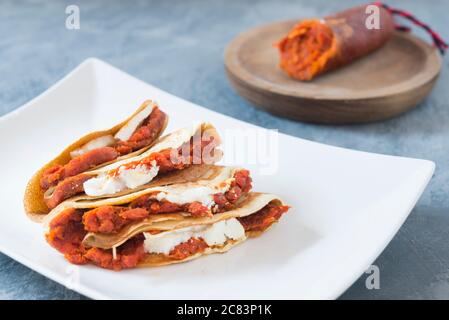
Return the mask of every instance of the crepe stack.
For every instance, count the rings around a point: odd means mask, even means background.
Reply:
[[[35,221],[43,222],[47,242],[64,255],[69,262],[76,264],[91,264],[116,271],[128,268],[165,265],[187,261],[208,254],[226,251],[250,237],[256,236],[265,231],[283,215],[288,209],[277,196],[269,194],[252,192],[252,180],[248,170],[238,167],[225,167],[214,164],[221,159],[222,153],[219,147],[221,140],[215,128],[210,123],[197,123],[162,136],[169,119],[156,103],[148,100],[128,119],[108,130],[93,132],[73,143],[36,173],[29,182],[25,191],[24,204],[28,216]]]

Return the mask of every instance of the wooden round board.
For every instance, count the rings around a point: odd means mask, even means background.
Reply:
[[[411,109],[421,102],[429,93],[438,77],[442,62],[437,50],[422,40],[408,33],[396,32],[388,43],[378,50],[344,67],[320,76],[309,82],[302,82],[288,77],[278,66],[279,59],[277,49],[272,46],[289,31],[296,21],[284,21],[256,28],[237,36],[226,49],[225,58],[226,71],[231,83],[238,93],[257,106],[278,115],[302,121],[331,124],[358,123],[375,121],[392,117]]]

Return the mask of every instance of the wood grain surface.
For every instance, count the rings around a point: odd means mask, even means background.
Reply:
[[[281,116],[308,122],[331,124],[341,124],[371,122],[389,118],[398,115],[415,107],[428,95],[437,79],[441,68],[441,59],[436,49],[422,40],[408,33],[396,32],[387,44],[373,53],[347,66],[318,77],[311,82],[302,82],[288,77],[278,66],[279,59],[277,49],[273,47],[274,43],[287,33],[296,21],[284,21],[256,28],[239,35],[228,45],[225,55],[225,64],[228,77],[232,85],[240,95],[262,109]]]

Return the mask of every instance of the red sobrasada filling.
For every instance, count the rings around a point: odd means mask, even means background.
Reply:
[[[199,164],[203,162],[203,152],[206,147],[213,142],[214,137],[210,136],[208,140],[201,140],[199,144],[194,143],[193,138],[182,146],[176,149],[167,149],[157,152],[151,154],[147,157],[141,160],[125,164],[116,169],[109,171],[108,175],[112,176],[118,173],[119,168],[123,168],[128,169],[133,168],[139,165],[150,166],[155,162],[159,169],[158,173],[162,174],[168,172],[176,170],[181,170],[192,164],[192,163]],[[52,209],[64,200],[84,191],[83,183],[93,177],[93,176],[86,174],[80,174],[75,176],[67,178],[58,183],[50,197],[44,199],[48,207]],[[185,146],[190,147],[190,153],[184,154]]]
[[[133,237],[117,248],[115,258],[112,249],[87,248],[81,243],[87,232],[82,225],[83,213],[81,210],[71,209],[67,209],[50,222],[50,230],[46,237],[49,244],[62,253],[69,262],[76,264],[83,264],[92,263],[100,267],[117,271],[123,269],[136,267],[138,263],[144,259],[148,254],[144,252],[144,247],[143,243],[144,239],[143,234]],[[238,219],[246,231],[261,231],[265,230],[272,224],[278,220],[289,208],[288,206],[282,206],[270,204],[257,212],[249,216]],[[180,244],[173,248],[169,253],[168,258],[175,260],[182,260],[192,255],[203,252],[208,246],[204,239],[192,238],[187,241]]]
[[[155,107],[150,114],[135,131],[127,141],[118,140],[114,146],[102,147],[94,149],[74,158],[64,165],[56,165],[51,167],[44,172],[40,181],[40,185],[43,190],[48,190],[51,186],[55,186],[60,182],[67,178],[72,177],[102,164],[116,159],[117,157],[128,154],[151,144],[163,128],[166,118],[166,114],[157,107]]]
[[[282,215],[289,209],[289,206],[285,206],[269,204],[255,214],[251,214],[251,215],[239,218],[238,219],[246,231],[264,231],[275,222],[279,220]]]
[[[332,48],[334,37],[332,29],[320,20],[304,20],[293,27],[288,34],[278,42],[277,46],[280,54],[280,67],[290,76],[302,80],[310,80],[318,74],[335,52]]]

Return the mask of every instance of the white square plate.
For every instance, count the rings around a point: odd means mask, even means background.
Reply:
[[[176,97],[143,82],[97,59],[88,59],[63,79],[40,96],[15,111],[0,118],[0,144],[3,150],[0,159],[2,174],[0,181],[0,202],[3,208],[0,213],[0,250],[14,259],[56,281],[92,298],[191,299],[252,298],[257,299],[336,298],[356,280],[388,244],[416,203],[434,171],[434,162],[360,152],[320,144],[281,134],[279,138],[279,169],[276,175],[259,175],[253,166],[254,190],[276,193],[292,208],[276,226],[259,238],[251,239],[222,255],[211,255],[188,263],[158,268],[128,270],[116,273],[91,266],[76,267],[67,263],[60,254],[45,243],[40,225],[28,221],[22,207],[22,196],[27,181],[34,172],[70,142],[88,131],[107,127],[131,113],[146,98],[156,99],[170,117],[170,124],[167,132],[198,120],[211,122],[220,130],[231,128],[257,128],[251,125],[206,109]]]

